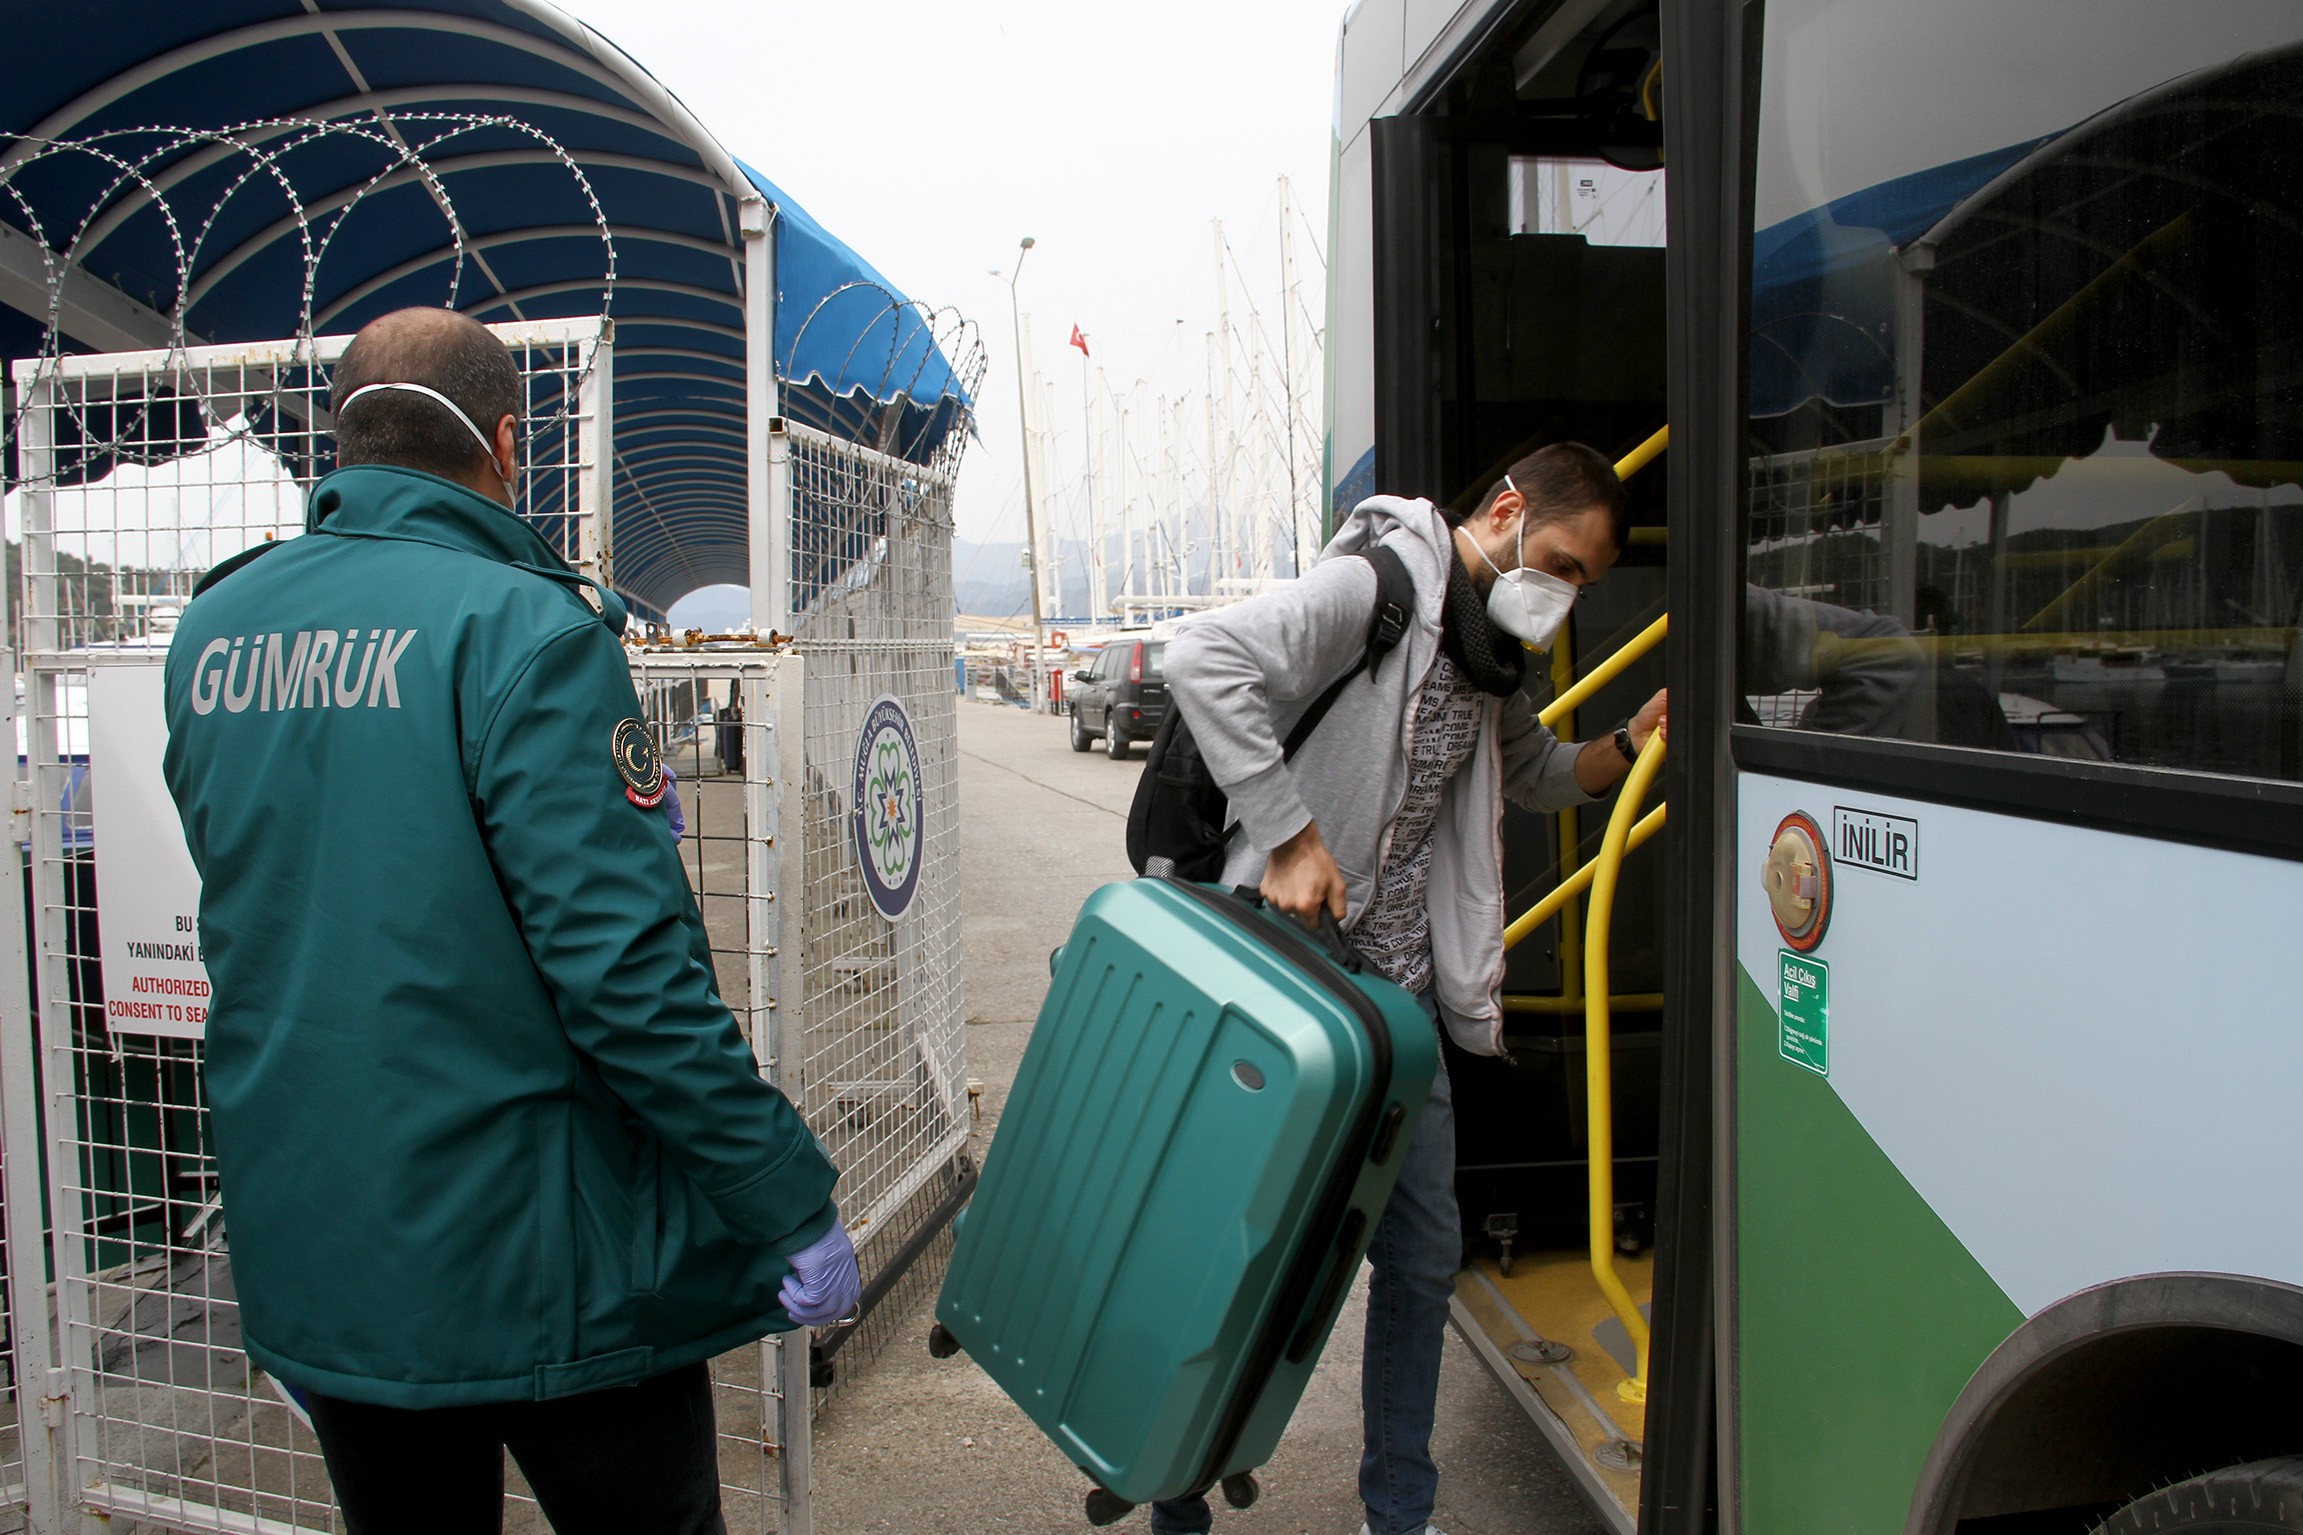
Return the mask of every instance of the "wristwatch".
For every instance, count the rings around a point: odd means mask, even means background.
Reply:
[[[1637,764],[1638,753],[1633,744],[1627,721],[1615,729],[1613,736],[1614,746],[1628,764]]]

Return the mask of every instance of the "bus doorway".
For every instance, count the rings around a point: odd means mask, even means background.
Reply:
[[[1620,463],[1631,502],[1630,536],[1617,565],[1585,595],[1549,656],[1529,658],[1527,692],[1540,709],[1555,705],[1591,667],[1655,628],[1666,606],[1663,474],[1651,469],[1667,409],[1660,35],[1652,0],[1497,9],[1484,33],[1467,36],[1452,67],[1359,126],[1339,123],[1338,302],[1364,280],[1371,324],[1365,406],[1375,472],[1365,490],[1428,497],[1454,514],[1468,513],[1510,462],[1550,442],[1585,442]],[[1593,1032],[1586,895],[1554,896],[1599,855],[1613,801],[1554,813],[1505,810],[1505,908],[1517,916],[1553,895],[1550,914],[1514,926],[1504,985],[1506,1054],[1496,1059],[1447,1048],[1458,1120],[1457,1189],[1466,1255],[1453,1314],[1458,1329],[1549,1438],[1602,1518],[1627,1533],[1638,1519],[1655,1249],[1662,1048],[1662,891],[1654,853],[1622,863],[1603,978],[1610,1014]],[[1662,685],[1661,647],[1653,647],[1546,719],[1562,740],[1608,735]],[[1343,78],[1353,80],[1365,6],[1345,26]],[[1335,413],[1347,431],[1360,381],[1337,376]],[[1333,315],[1348,366],[1352,314]]]

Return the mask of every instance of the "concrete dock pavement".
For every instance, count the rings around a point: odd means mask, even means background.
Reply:
[[[990,1141],[1048,982],[1048,952],[1063,941],[1078,906],[1097,886],[1131,875],[1124,857],[1124,818],[1142,764],[1071,752],[1063,722],[1001,705],[961,701],[959,727],[968,1070],[982,1085],[977,1156]],[[883,1355],[831,1402],[817,1424],[814,1510],[818,1531],[953,1535],[988,1530],[1085,1535],[1084,1479],[965,1356],[937,1362],[925,1352],[930,1309],[923,1305]],[[1443,1479],[1434,1523],[1450,1535],[1598,1535],[1602,1529],[1520,1410],[1451,1331],[1444,1356],[1435,1454]],[[1355,1491],[1360,1442],[1359,1375],[1365,1297],[1365,1269],[1278,1454],[1262,1474],[1264,1497],[1251,1511],[1216,1510],[1219,1535],[1352,1535],[1364,1517]],[[1114,1528],[1141,1531],[1149,1516],[1140,1510]]]

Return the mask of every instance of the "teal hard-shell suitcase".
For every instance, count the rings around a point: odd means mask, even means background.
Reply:
[[[1214,1488],[1244,1507],[1306,1384],[1391,1190],[1438,1065],[1437,1034],[1413,996],[1361,967],[1331,923],[1323,942],[1291,920],[1221,889],[1153,878],[1106,886],[1089,898],[1053,964],[1054,977],[954,1248],[930,1344],[940,1354],[963,1348],[1093,1481],[1088,1517],[1107,1524],[1136,1504]]]

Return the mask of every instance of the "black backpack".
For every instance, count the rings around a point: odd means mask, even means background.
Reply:
[[[1128,817],[1126,838],[1129,861],[1137,873],[1208,883],[1220,880],[1226,851],[1238,824],[1230,816],[1227,795],[1209,773],[1171,685],[1169,706],[1149,751]],[[1378,545],[1348,557],[1364,558],[1376,572],[1377,584],[1365,651],[1358,664],[1328,687],[1300,717],[1283,744],[1283,761],[1290,760],[1323,720],[1346,686],[1364,671],[1373,677],[1383,657],[1403,639],[1414,611],[1415,587],[1396,551]]]

